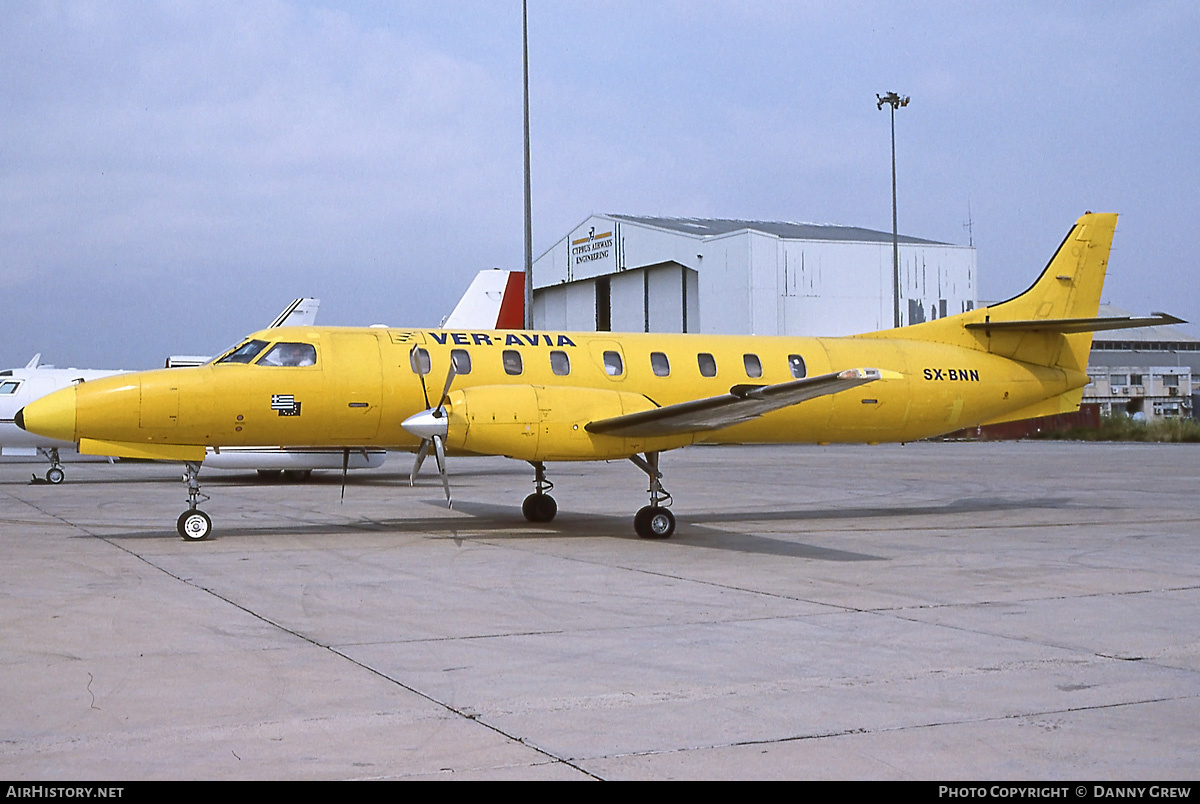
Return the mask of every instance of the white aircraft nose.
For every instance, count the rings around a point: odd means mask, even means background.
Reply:
[[[445,411],[441,409],[432,409],[414,415],[402,422],[403,429],[420,438],[428,440],[436,436],[444,440],[447,436],[448,426],[448,419]]]

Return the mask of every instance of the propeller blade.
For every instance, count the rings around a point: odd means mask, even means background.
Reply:
[[[435,457],[441,477],[447,500],[448,508],[452,508],[452,501],[446,468],[446,461],[442,437],[434,435],[432,439],[435,450]]]
[[[425,373],[421,368],[420,361],[417,356],[419,345],[415,343],[410,351],[410,364],[419,377],[421,382],[423,395],[425,402],[426,410],[430,409],[429,399],[425,379]]]
[[[347,475],[350,450],[345,448],[343,451],[343,460],[341,486],[341,501],[344,502],[344,495]]]
[[[457,374],[457,365],[452,357],[450,366],[441,396],[439,398],[439,402],[437,408],[439,411],[443,410],[446,399],[453,381]]]
[[[419,473],[421,467],[430,450],[432,443],[429,439],[422,439],[413,468],[410,474],[410,486],[415,485],[415,480]]]

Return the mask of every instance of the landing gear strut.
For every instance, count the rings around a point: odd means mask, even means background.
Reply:
[[[46,482],[55,485],[62,483],[65,478],[65,473],[61,466],[59,452],[57,448],[38,448],[43,456],[50,460],[51,464],[45,475]],[[36,474],[33,479],[37,481]]]
[[[649,486],[650,504],[639,510],[634,519],[634,528],[639,537],[649,539],[667,539],[674,533],[676,525],[675,517],[668,508],[672,501],[670,493],[665,490],[661,483],[662,475],[658,468],[659,452],[647,452],[644,459],[637,455],[632,455],[629,459],[649,476]]]
[[[183,478],[188,487],[188,510],[182,513],[177,521],[177,529],[181,537],[188,540],[195,541],[205,540],[210,536],[212,528],[211,518],[197,507],[200,501],[210,499],[208,495],[202,494],[198,480],[201,464],[196,462],[186,462],[185,467],[185,474]]]
[[[553,483],[546,479],[544,463],[540,461],[531,463],[535,470],[535,492],[527,497],[522,503],[522,513],[529,522],[548,522],[554,519],[557,512],[557,503],[547,492],[553,489]]]

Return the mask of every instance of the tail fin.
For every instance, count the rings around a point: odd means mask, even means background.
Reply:
[[[1092,330],[1103,327],[1085,327],[1082,322],[1097,315],[1117,218],[1117,214],[1098,214],[1089,212],[1078,219],[1040,276],[1029,289],[1012,299],[962,314],[889,332],[889,336],[949,343],[976,348],[1028,363],[1085,372],[1092,341]]]
[[[521,329],[524,324],[524,273],[520,271],[489,270],[485,269],[478,272],[461,299],[442,325],[442,329]]]

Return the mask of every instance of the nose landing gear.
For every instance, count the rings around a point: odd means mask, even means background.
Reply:
[[[188,486],[188,510],[182,513],[177,520],[177,531],[182,538],[191,541],[198,541],[205,540],[211,535],[212,525],[211,518],[204,512],[198,509],[199,501],[211,499],[201,492],[198,479],[201,464],[196,462],[186,462],[184,479]]]
[[[51,465],[45,474],[45,481],[53,485],[61,484],[65,478],[65,473],[61,466],[59,451],[57,448],[38,448],[40,453],[51,462]],[[40,482],[35,474],[32,482]]]

